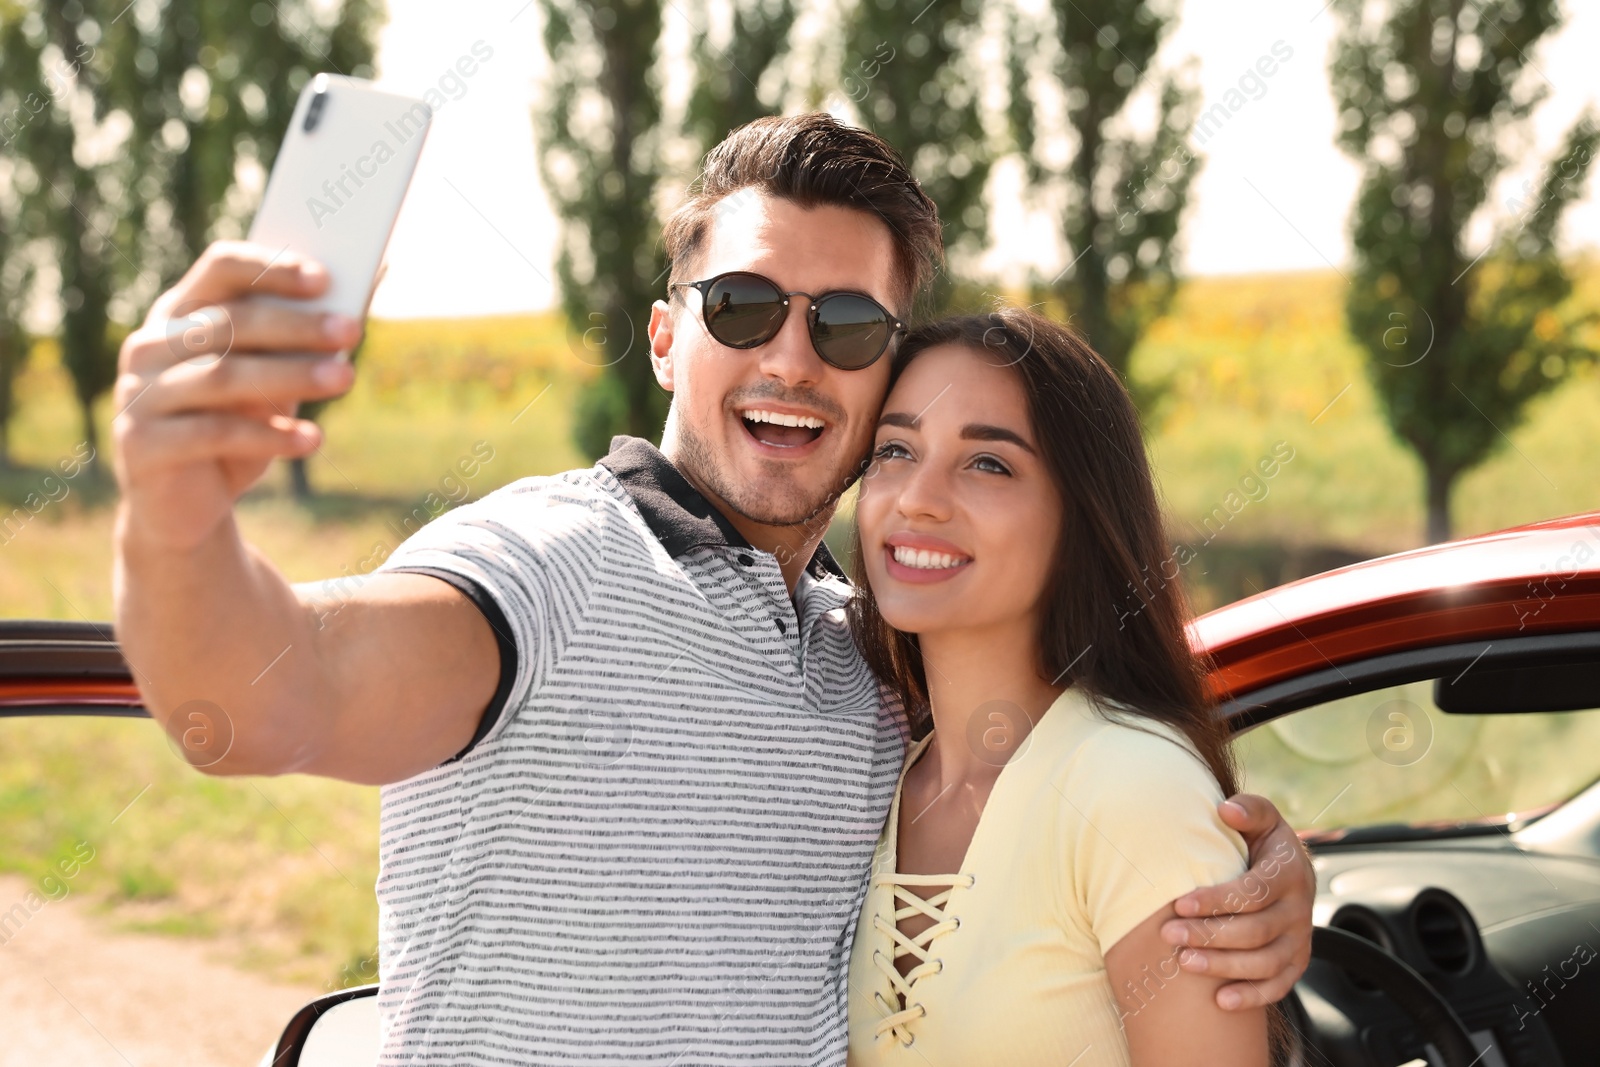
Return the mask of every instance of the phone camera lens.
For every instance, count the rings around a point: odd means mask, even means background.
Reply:
[[[303,130],[308,133],[314,130],[319,123],[328,98],[327,79],[325,75],[319,75],[315,81],[311,98],[307,108],[303,124]]]

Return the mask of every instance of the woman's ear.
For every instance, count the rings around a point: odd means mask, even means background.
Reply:
[[[667,301],[657,300],[652,304],[648,332],[650,344],[650,358],[655,377],[660,387],[669,392],[674,391],[674,366],[672,352],[673,330],[673,312]]]

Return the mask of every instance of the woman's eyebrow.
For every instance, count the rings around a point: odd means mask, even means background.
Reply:
[[[965,440],[1002,441],[1013,443],[1031,454],[1037,455],[1035,448],[1016,432],[1003,427],[986,424],[967,424],[961,431],[960,437]]]
[[[1037,455],[1036,449],[1026,440],[1014,431],[1004,427],[988,424],[966,424],[961,431],[960,437],[965,440],[1000,441],[1012,443],[1033,455]],[[892,426],[913,430],[920,429],[920,418],[903,412],[886,412],[879,418],[878,427]]]

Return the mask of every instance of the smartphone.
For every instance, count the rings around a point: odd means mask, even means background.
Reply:
[[[248,238],[281,254],[292,253],[316,259],[330,271],[330,286],[319,299],[294,301],[263,295],[255,299],[306,310],[333,312],[364,318],[385,250],[431,123],[432,109],[420,100],[379,90],[368,81],[323,73],[312,78],[300,95]]]

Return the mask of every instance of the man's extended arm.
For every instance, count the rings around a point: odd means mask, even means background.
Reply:
[[[1270,801],[1256,795],[1240,794],[1226,800],[1219,809],[1225,822],[1243,835],[1249,847],[1251,867],[1232,882],[1196,890],[1173,902],[1179,916],[1164,923],[1160,934],[1168,944],[1188,947],[1180,954],[1180,965],[1187,970],[1230,980],[1216,991],[1218,1006],[1232,1010],[1256,1008],[1283,999],[1304,972],[1310,960],[1313,905],[1317,878],[1308,856],[1295,833]]]
[[[277,457],[305,456],[321,441],[315,424],[293,417],[299,401],[342,394],[352,384],[351,366],[333,355],[358,341],[361,323],[251,301],[253,295],[313,297],[329,283],[322,268],[251,244],[221,243],[211,246],[177,285],[159,298],[146,321],[123,345],[115,394],[115,469],[122,493],[116,522],[114,590],[117,634],[149,712],[175,737],[186,729],[175,713],[190,701],[206,701],[223,720],[215,728],[224,752],[205,752],[204,769],[215,774],[313,773],[367,783],[398,781],[448,759],[469,742],[498,679],[499,650],[489,624],[467,597],[442,581],[419,574],[378,574],[339,592],[338,611],[329,612],[313,586],[294,586],[237,530],[233,505]]]

